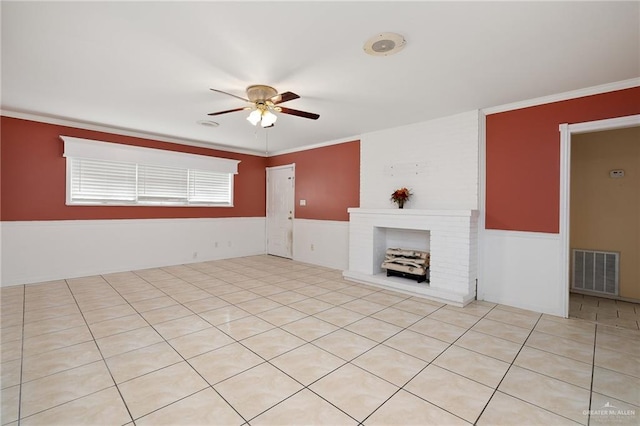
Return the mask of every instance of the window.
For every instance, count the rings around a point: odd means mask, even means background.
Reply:
[[[64,155],[67,159],[67,204],[74,205],[156,205],[179,206],[233,206],[233,175],[237,173],[238,161],[205,156],[101,142],[61,136],[65,143]]]

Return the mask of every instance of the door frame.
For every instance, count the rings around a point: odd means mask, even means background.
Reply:
[[[293,193],[292,214],[291,227],[292,225],[291,254],[292,261],[294,257],[294,249],[295,245],[294,243],[295,235],[294,231],[295,209],[296,205],[295,201],[296,167],[296,163],[287,164],[265,168],[266,177],[265,210],[265,254],[269,254],[268,244],[269,226],[268,214],[269,210],[269,184],[268,180],[270,171],[274,170],[290,168],[292,169],[293,176],[292,189]]]
[[[563,316],[567,319],[569,315],[570,271],[570,185],[571,161],[571,136],[577,134],[617,129],[640,126],[640,114],[627,116],[594,121],[571,124],[566,123],[559,125],[560,135],[560,221],[559,225],[560,249],[560,285],[566,290],[562,292],[563,296],[562,304],[564,308]]]

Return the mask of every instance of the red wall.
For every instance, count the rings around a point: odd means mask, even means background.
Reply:
[[[265,180],[266,159],[262,157],[156,141],[6,117],[1,117],[0,126],[0,182],[1,196],[0,219],[4,221],[101,219],[184,218],[227,217],[264,217],[266,197]],[[234,184],[234,207],[162,207],[140,206],[65,206],[65,160],[63,156],[63,144],[60,135],[118,143],[240,160]]]
[[[360,140],[345,143],[288,154],[279,155],[268,158],[268,166],[271,167],[295,163],[295,218],[325,220],[349,221],[348,207],[359,207],[360,175]],[[306,206],[299,206],[300,199],[308,201]]]
[[[577,123],[640,114],[640,87],[628,89],[495,114],[487,116],[486,127],[486,229],[493,229],[559,233],[560,144],[559,125],[563,123]]]

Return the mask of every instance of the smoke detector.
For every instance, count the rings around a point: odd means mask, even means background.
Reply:
[[[367,54],[375,56],[388,56],[397,53],[405,47],[406,41],[402,35],[386,32],[388,33],[381,33],[374,36],[367,40],[364,45],[364,50]]]

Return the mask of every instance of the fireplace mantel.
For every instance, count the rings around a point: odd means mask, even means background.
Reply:
[[[371,209],[352,208],[348,209],[350,216],[349,269],[342,274],[346,279],[391,289],[418,296],[436,300],[459,306],[463,306],[474,299],[477,270],[477,210],[428,210],[406,209]],[[416,283],[404,278],[386,276],[381,266],[387,246],[386,233],[394,230],[422,232],[431,252],[430,284]]]
[[[437,210],[428,209],[430,210],[420,209],[401,209],[397,208],[389,209],[376,209],[354,208],[348,208],[349,214],[368,215],[389,215],[412,216],[449,216],[470,217],[477,214],[477,210],[451,210],[445,209]]]

